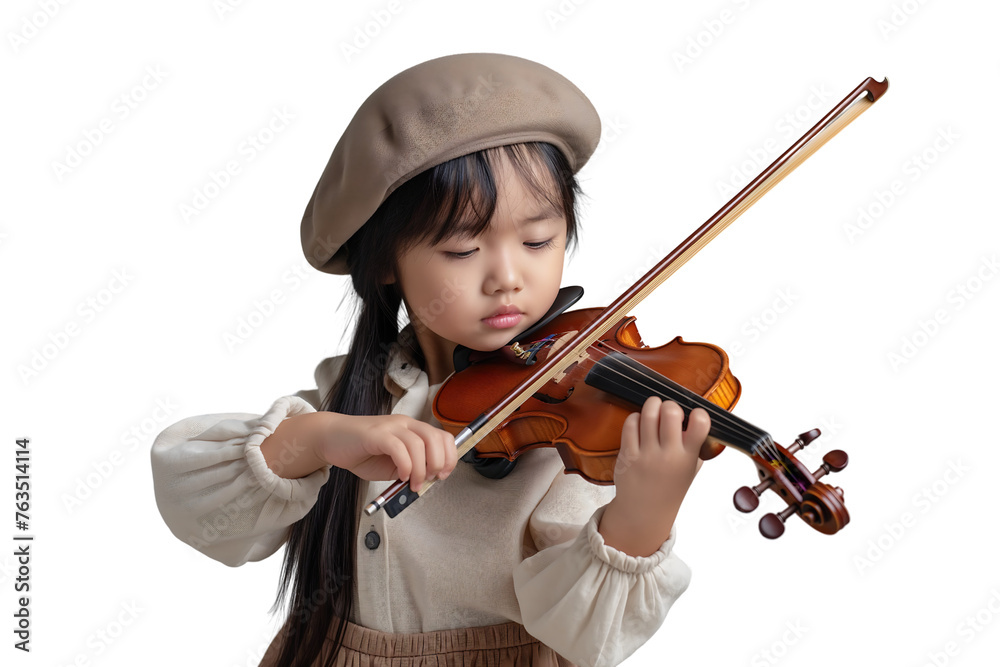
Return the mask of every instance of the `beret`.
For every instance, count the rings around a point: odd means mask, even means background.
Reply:
[[[334,274],[349,274],[344,243],[367,221],[394,190],[420,172],[457,157],[487,148],[532,141],[553,143],[565,156],[575,174],[594,153],[602,131],[595,107],[571,81],[544,65],[520,57],[489,53],[469,53],[439,57],[404,70],[381,85],[361,105],[337,143],[306,208],[301,225],[301,243],[308,262],[318,270]]]

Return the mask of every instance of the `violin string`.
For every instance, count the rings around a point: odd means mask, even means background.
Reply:
[[[669,398],[691,410],[695,407],[705,407],[700,405],[695,406],[690,398],[694,393],[638,361],[628,358],[634,363],[644,369],[642,375],[650,384],[646,384],[619,370],[618,366],[632,372],[637,370],[617,359],[601,347],[602,342],[591,347],[601,355],[605,368],[630,382],[662,398]],[[710,407],[706,410],[717,416],[712,418],[716,423],[721,422],[734,429],[731,435],[758,433],[751,448],[751,452],[757,455],[764,454],[783,469],[786,474],[800,484],[805,481],[794,467],[790,465],[776,448],[770,435],[718,406],[706,400]],[[672,390],[673,397],[658,387],[665,387]],[[627,388],[625,383],[615,383]]]
[[[708,409],[703,405],[695,405],[698,401],[693,399],[694,393],[633,359],[629,359],[642,369],[641,376],[647,383],[635,380],[628,375],[627,371],[634,371],[638,370],[620,361],[609,353],[601,351],[605,356],[605,367],[612,370],[625,378],[632,379],[637,384],[647,390],[660,390],[656,393],[662,398],[667,398],[676,401],[690,410],[696,407],[702,407],[712,414],[714,422],[724,424],[732,429],[731,434],[736,435],[750,436],[756,446],[762,437],[766,438],[767,434],[737,418],[729,412],[701,397],[703,403],[708,404]],[[671,390],[669,397],[663,387]],[[755,431],[759,431],[757,437],[753,437]],[[617,368],[623,368],[626,372],[621,372]]]
[[[710,413],[713,425],[725,432],[724,439],[733,440],[738,438],[749,440],[753,443],[750,448],[751,453],[758,453],[766,449],[766,441],[732,417],[727,417],[727,412],[717,406],[709,408],[691,402],[688,397],[655,378],[651,381],[662,386],[650,386],[627,375],[610,366],[616,360],[612,359],[605,367],[641,387],[665,400],[673,400],[690,411],[697,407],[701,407]],[[636,371],[632,368],[624,365],[622,366],[629,371]],[[663,386],[674,391],[664,391]],[[625,386],[619,382],[619,386]]]
[[[606,344],[598,340],[589,350],[599,354],[605,369],[618,376],[624,378],[625,382],[615,382],[608,377],[609,382],[625,389],[637,386],[659,397],[673,400],[690,411],[695,407],[702,407],[715,416],[713,423],[717,426],[724,424],[732,429],[732,436],[758,433],[751,448],[751,453],[758,456],[763,453],[773,467],[778,467],[800,487],[804,488],[807,484],[798,471],[777,449],[770,435],[673,381],[652,369],[612,348],[605,352]],[[617,352],[644,371],[640,371],[611,355],[611,352]],[[646,384],[627,372],[638,373],[651,384]],[[692,396],[708,405],[693,405]],[[672,390],[672,397],[661,386]],[[624,373],[619,368],[625,369]]]
[[[703,399],[710,407],[698,405],[691,398],[696,394],[631,358],[629,360],[642,368],[640,376],[642,380],[628,374],[628,370],[634,372],[638,370],[611,356],[609,351],[603,350],[598,342],[598,350],[604,360],[604,367],[635,385],[665,399],[674,400],[689,410],[701,406],[714,415],[713,422],[728,426],[732,435],[742,435],[753,441],[755,447],[770,440],[771,436],[709,401]],[[623,382],[618,386],[627,387]]]
[[[691,409],[705,406],[692,406],[688,396],[683,396],[675,390],[670,396],[664,388],[663,376],[649,369],[649,375],[641,375],[648,383],[630,375],[628,371],[635,373],[635,369],[621,362],[606,351],[600,348],[599,342],[596,350],[603,359],[603,367],[612,373],[625,379],[621,382],[609,381],[620,387],[627,388],[631,385],[639,387],[645,390],[651,395],[656,395],[663,399],[677,399],[678,404]],[[713,404],[709,412],[714,413],[713,422],[717,427],[731,426],[731,414],[728,418],[723,411]],[[651,386],[652,382],[660,386]],[[621,371],[618,367],[623,368],[625,372]]]

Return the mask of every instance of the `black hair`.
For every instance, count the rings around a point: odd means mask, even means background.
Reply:
[[[422,368],[426,363],[415,336],[400,337],[402,295],[396,277],[398,259],[407,248],[426,240],[436,244],[452,235],[459,222],[469,222],[464,214],[471,212],[477,236],[488,228],[497,203],[497,162],[505,156],[530,192],[563,212],[567,223],[567,249],[577,243],[576,208],[581,189],[564,155],[552,144],[535,142],[490,148],[445,162],[418,174],[394,190],[362,228],[347,241],[348,264],[359,311],[356,329],[339,377],[323,400],[323,410],[350,415],[377,415],[389,413],[392,398],[382,382],[392,344],[398,342]],[[290,591],[290,608],[276,665],[280,667],[308,667],[319,657],[321,665],[333,666],[353,609],[353,587],[356,571],[355,555],[362,486],[358,477],[348,470],[330,467],[330,475],[309,513],[290,528],[273,613]],[[321,655],[328,633],[334,639],[329,651]]]

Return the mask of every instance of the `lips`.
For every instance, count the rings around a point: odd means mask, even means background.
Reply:
[[[495,311],[490,315],[482,319],[487,319],[503,315],[516,314],[521,314],[522,312],[519,308],[513,305],[506,305]]]
[[[509,329],[517,326],[522,320],[524,316],[520,309],[512,305],[506,305],[501,307],[491,315],[482,319],[484,325],[494,329]]]

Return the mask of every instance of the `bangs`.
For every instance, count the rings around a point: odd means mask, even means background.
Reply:
[[[496,209],[498,192],[496,174],[504,157],[509,161],[515,174],[541,207],[541,212],[567,219],[568,240],[574,226],[573,205],[574,193],[564,185],[566,176],[561,171],[562,153],[549,144],[529,143],[501,146],[462,156],[437,166],[425,172],[428,176],[424,197],[416,209],[413,222],[424,229],[412,241],[418,243],[429,239],[431,246],[450,238],[473,238],[485,232]]]

